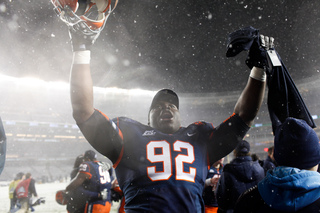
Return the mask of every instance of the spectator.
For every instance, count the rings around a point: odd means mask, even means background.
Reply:
[[[221,158],[221,159],[215,162],[211,167],[208,172],[207,178],[205,182],[205,189],[204,187],[203,197],[205,205],[205,213],[216,213],[218,209],[218,203],[215,195],[215,191],[220,177],[220,174],[223,168],[223,162],[224,158]]]
[[[274,157],[279,166],[269,171],[264,179],[258,183],[258,185],[247,191],[239,198],[235,208],[235,213],[247,213],[266,212],[271,213],[294,212],[302,213],[311,212],[320,212],[320,175],[317,171],[320,160],[320,150],[319,139],[315,131],[303,120],[288,117],[280,126],[276,128],[274,142]]]
[[[36,199],[38,197],[35,186],[35,181],[32,177],[31,173],[26,173],[25,178],[25,179],[19,182],[15,190],[16,196],[20,205],[20,210],[16,211],[19,213],[24,213],[29,212],[30,204],[32,197],[33,195]]]
[[[260,180],[264,178],[264,170],[257,161],[252,161],[250,154],[250,145],[247,141],[243,140],[239,144],[234,151],[235,158],[230,163],[225,165],[218,183],[217,193],[218,207],[219,205],[218,212],[221,213],[227,212],[232,213],[235,204],[239,196],[248,189],[257,184]]]
[[[263,169],[264,167],[265,174],[267,174],[267,171],[270,170],[274,169],[277,165],[277,164],[274,158],[274,146],[272,146],[268,148],[268,155],[266,159],[264,160],[263,165]]]
[[[251,157],[253,161],[258,161],[261,166],[263,167],[264,161],[260,159],[260,158],[257,154],[253,153],[252,155],[251,153]]]
[[[15,209],[16,208],[17,200],[15,193],[14,193],[16,188],[18,184],[22,179],[24,176],[25,175],[21,172],[19,172],[14,179],[9,185],[9,192],[10,206],[10,210],[9,212]]]

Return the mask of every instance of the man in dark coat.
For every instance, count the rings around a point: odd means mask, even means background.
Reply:
[[[236,148],[234,151],[235,158],[230,163],[225,165],[222,172],[221,176],[219,180],[217,191],[218,209],[218,213],[222,213],[226,212],[231,213],[237,200],[240,195],[248,189],[255,185],[264,178],[264,170],[257,161],[252,161],[250,154],[250,145],[247,141],[243,140]]]
[[[277,165],[276,161],[275,160],[273,154],[274,156],[274,146],[272,146],[268,148],[268,155],[266,159],[265,159],[263,163],[263,167],[265,172],[266,175],[267,173],[267,171],[270,170],[274,169]]]

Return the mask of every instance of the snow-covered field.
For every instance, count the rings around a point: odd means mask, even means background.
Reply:
[[[67,184],[68,183],[60,183],[58,182],[56,183],[36,184],[36,188],[38,195],[38,197],[45,197],[46,202],[43,204],[36,206],[35,207],[35,212],[42,213],[66,213],[66,206],[59,205],[55,200],[55,194],[57,190],[60,190],[65,188]],[[0,213],[6,213],[9,211],[10,201],[8,195],[8,187],[9,183],[7,182],[0,182]],[[118,203],[114,202],[112,208],[111,212],[114,213],[118,212],[117,211]]]

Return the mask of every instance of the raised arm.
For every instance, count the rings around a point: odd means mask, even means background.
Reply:
[[[115,0],[113,6],[110,1],[97,2],[83,1],[73,1],[51,0],[55,11],[59,17],[68,27],[72,45],[73,54],[73,61],[70,79],[70,89],[73,112],[73,116],[77,123],[82,123],[88,119],[94,112],[93,103],[93,86],[90,71],[90,49],[92,45],[99,36],[102,30],[104,29],[107,19],[116,7],[118,0]],[[96,14],[95,18],[89,14]]]
[[[70,78],[70,89],[71,101],[73,112],[73,116],[77,123],[80,124],[87,120],[94,112],[93,103],[93,85],[90,68],[91,52],[90,50],[92,45],[98,37],[101,31],[89,31],[85,28],[80,27],[83,25],[76,25],[73,27],[69,27],[69,34],[71,39],[73,54],[73,58],[71,71]]]
[[[247,84],[239,98],[235,106],[234,112],[239,115],[248,126],[252,125],[253,121],[257,114],[261,106],[264,96],[266,83],[265,76],[265,71],[261,68],[253,67],[249,78]]]
[[[79,51],[74,53],[74,58],[71,71],[70,80],[70,87],[71,101],[73,112],[73,116],[77,123],[81,123],[85,121],[92,115],[94,111],[93,104],[93,87],[91,75],[90,70],[90,64],[78,64],[77,60],[82,57],[90,57],[90,51]]]
[[[235,106],[234,112],[239,115],[248,126],[251,126],[261,106],[264,96],[266,84],[266,77],[267,79],[266,71],[269,66],[267,56],[267,52],[270,48],[274,48],[274,39],[271,37],[260,35],[253,42],[250,48],[246,63],[251,70],[250,76],[248,80],[247,84],[239,98]]]

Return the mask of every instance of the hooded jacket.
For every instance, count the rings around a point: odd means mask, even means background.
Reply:
[[[245,156],[243,157],[238,157],[233,160],[223,168],[223,171],[219,180],[217,191],[217,195],[219,210],[219,212],[225,212],[228,210],[233,209],[236,202],[239,196],[248,189],[255,185],[264,178],[264,170],[257,161],[252,161],[252,158],[249,156]]]
[[[240,197],[235,206],[234,213],[274,213],[295,212],[299,213],[312,212],[320,212],[320,174],[314,171],[302,170],[296,168],[280,166],[268,172],[265,178],[256,186],[248,190]]]
[[[283,211],[289,211],[293,212],[303,208],[311,204],[320,198],[320,174],[317,172],[305,170],[301,170],[296,168],[288,167],[282,167],[282,166],[268,172],[266,176],[258,185],[258,189],[261,196],[265,203],[271,207],[278,210]]]

